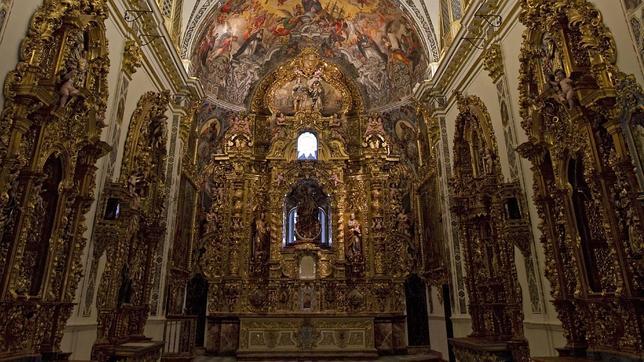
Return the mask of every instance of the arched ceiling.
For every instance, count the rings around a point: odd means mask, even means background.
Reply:
[[[403,99],[412,93],[413,85],[427,77],[428,64],[438,58],[434,32],[394,0],[226,0],[222,1],[206,0],[196,4],[185,34],[182,52],[183,57],[191,61],[191,74],[200,78],[209,97],[236,106],[246,107],[250,101],[247,97],[260,79],[284,62],[294,57],[305,47],[315,46],[324,58],[338,65],[348,76],[353,77],[362,88],[366,103],[369,107],[385,105]]]

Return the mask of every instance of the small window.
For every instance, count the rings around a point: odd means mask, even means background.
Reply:
[[[115,198],[108,198],[104,216],[104,219],[109,220],[117,220],[120,214],[120,200]]]
[[[513,197],[506,199],[506,211],[508,219],[515,220],[520,219],[522,218],[521,211],[517,198]]]
[[[297,148],[297,160],[317,160],[318,156],[318,146],[317,137],[313,133],[309,132],[304,132],[298,137]]]

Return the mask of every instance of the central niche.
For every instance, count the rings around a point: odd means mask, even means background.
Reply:
[[[310,243],[317,244],[322,247],[330,247],[332,242],[331,235],[331,227],[330,202],[329,197],[315,180],[308,179],[299,181],[291,190],[286,197],[284,203],[284,246],[290,246],[299,243]]]

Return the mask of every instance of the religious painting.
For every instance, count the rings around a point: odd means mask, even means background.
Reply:
[[[415,169],[420,162],[418,137],[419,135],[418,126],[420,123],[419,116],[413,106],[406,105],[384,113],[384,129],[388,132],[390,139],[394,140],[397,152]]]
[[[299,110],[313,110],[318,111],[324,116],[328,116],[341,113],[343,106],[343,98],[341,92],[332,85],[322,79],[303,79],[299,77],[287,83],[275,91],[274,96],[271,101],[272,103],[271,108],[284,115],[288,116],[293,115]]]
[[[228,0],[204,22],[205,26],[194,46],[192,60],[192,73],[201,79],[207,92],[218,98],[237,105],[243,105],[254,83],[266,72],[280,62],[296,55],[306,46],[313,46],[319,49],[320,55],[341,65],[356,75],[371,103],[396,101],[411,94],[413,85],[423,78],[428,64],[424,49],[411,23],[392,0],[377,0],[371,1],[357,0],[338,2],[334,0]]]
[[[224,136],[230,125],[228,120],[232,118],[234,112],[224,109],[206,101],[203,104],[196,114],[197,120],[197,130],[199,135],[197,149],[198,163],[203,166],[208,163],[214,154],[223,153],[223,145],[222,141]]]

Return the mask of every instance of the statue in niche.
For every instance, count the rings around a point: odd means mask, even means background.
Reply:
[[[485,174],[489,174],[493,173],[493,158],[491,152],[486,148],[484,148],[482,158],[482,162],[483,170]]]
[[[87,53],[84,49],[80,54],[76,53],[76,59],[71,62],[76,64],[68,64],[65,71],[62,76],[62,82],[58,91],[60,97],[59,102],[59,108],[64,108],[67,104],[72,96],[78,95],[80,91],[77,87],[82,87],[85,82],[88,68]]]
[[[308,94],[310,98],[311,104],[311,109],[315,111],[320,111],[322,108],[324,90],[321,83],[321,78],[322,72],[319,68],[311,78],[308,82]]]
[[[255,226],[253,244],[253,252],[256,257],[261,258],[265,257],[266,253],[266,247],[268,243],[269,239],[269,229],[266,223],[265,218],[265,213],[261,212],[258,217],[255,218]]]
[[[348,222],[348,226],[350,233],[349,238],[349,242],[347,247],[348,255],[349,259],[353,259],[361,257],[362,252],[362,239],[361,226],[359,222],[356,218],[355,213],[351,213],[350,218]]]
[[[76,77],[76,70],[70,68],[62,77],[62,83],[59,89],[59,97],[60,95],[59,104],[59,108],[64,108],[67,104],[70,98],[80,93],[80,92],[74,85],[74,81]]]
[[[553,76],[550,81],[551,84],[557,92],[557,97],[560,102],[567,104],[569,108],[574,108],[576,104],[576,97],[574,87],[574,83],[566,74],[561,68],[555,72],[554,78]]]
[[[562,70],[564,68],[560,52],[555,39],[551,34],[545,33],[542,38],[541,50],[543,62],[543,70],[544,74],[554,75],[557,70]]]
[[[310,185],[303,184],[298,190],[297,195],[297,218],[296,229],[299,236],[308,239],[312,239],[318,236],[320,232],[320,224],[318,216],[319,212],[314,188]]]
[[[410,224],[408,215],[402,210],[400,210],[397,215],[396,217],[397,223],[397,230],[402,233],[406,235],[411,235],[410,230]]]
[[[313,306],[313,301],[314,297],[313,295],[314,291],[313,287],[309,286],[306,286],[302,288],[302,309],[305,310],[311,310]]]
[[[118,305],[119,309],[123,304],[131,304],[132,288],[132,280],[129,273],[129,266],[126,262],[123,267],[121,271],[121,283],[119,288],[118,297]]]
[[[297,77],[296,84],[293,86],[292,90],[293,108],[295,112],[303,110],[308,96],[308,91],[304,83],[303,79],[304,75],[301,71],[297,71]]]
[[[167,116],[161,114],[151,118],[149,126],[150,142],[151,146],[156,149],[162,149],[166,142],[166,126]]]

